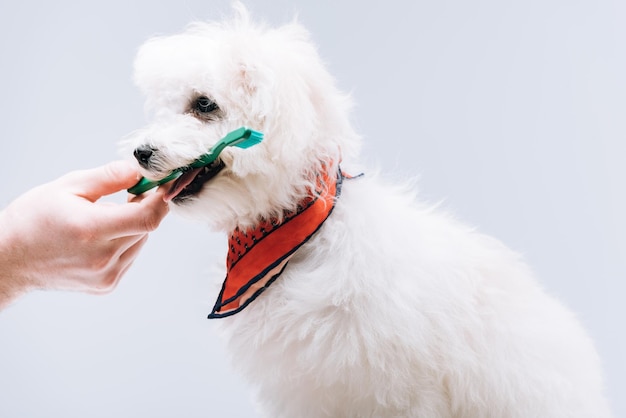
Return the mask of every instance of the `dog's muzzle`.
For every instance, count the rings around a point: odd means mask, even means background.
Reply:
[[[213,178],[221,171],[225,168],[225,164],[220,159],[216,159],[214,162],[206,166],[194,169],[185,170],[178,178],[163,186],[169,187],[165,195],[165,200],[180,203],[199,192],[202,188],[204,184]],[[134,150],[133,154],[140,166],[147,170],[153,169],[158,165],[158,161],[155,161],[159,150],[148,145],[141,145]]]

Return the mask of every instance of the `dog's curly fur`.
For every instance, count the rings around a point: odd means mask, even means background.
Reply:
[[[572,314],[544,292],[520,257],[496,240],[479,233],[431,207],[417,202],[410,188],[388,184],[372,172],[345,183],[334,211],[318,233],[293,256],[282,276],[245,310],[222,321],[237,368],[255,385],[257,401],[267,417],[581,417],[598,418],[611,416],[604,396],[599,361],[591,341]],[[131,135],[131,146],[149,146],[153,152],[150,163],[142,167],[146,176],[156,178],[195,159],[227,132],[245,124],[266,134],[264,143],[246,150],[229,148],[222,155],[225,167],[196,194],[174,202],[176,210],[227,232],[237,227],[246,228],[290,210],[309,192],[314,174],[324,167],[335,170],[340,161],[355,161],[361,141],[349,123],[350,97],[338,90],[311,43],[307,31],[296,22],[274,29],[252,22],[241,6],[236,17],[224,23],[196,23],[181,34],[149,40],[139,51],[135,67],[135,80],[145,95],[156,122]],[[198,97],[205,97],[217,105],[214,110],[199,115],[193,106]]]

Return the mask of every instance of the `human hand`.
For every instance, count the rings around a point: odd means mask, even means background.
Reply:
[[[72,172],[56,180],[32,189],[18,198],[0,213],[0,308],[18,295],[30,289],[53,289],[76,290],[97,293],[112,290],[134,261],[150,232],[156,228],[169,210],[160,191],[140,196],[130,196],[128,203],[118,204],[98,202],[101,197],[123,190],[135,184],[141,176],[130,162],[117,161],[94,169]]]

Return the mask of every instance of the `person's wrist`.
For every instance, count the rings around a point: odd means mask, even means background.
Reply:
[[[6,306],[15,296],[11,270],[12,270],[11,259],[7,234],[6,215],[4,210],[0,212],[0,309]]]
[[[28,287],[28,280],[22,273],[19,267],[22,257],[18,248],[17,248],[12,226],[6,209],[0,212],[0,310],[19,296],[27,291]]]

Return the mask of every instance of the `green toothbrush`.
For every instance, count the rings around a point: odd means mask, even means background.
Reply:
[[[174,169],[169,175],[162,179],[153,181],[144,177],[136,184],[127,190],[130,194],[139,195],[151,189],[174,180],[187,171],[209,165],[214,162],[221,152],[228,146],[235,146],[239,148],[245,149],[260,143],[263,139],[263,133],[244,127],[242,127],[229,133],[215,144],[208,153],[204,154],[187,166]]]

